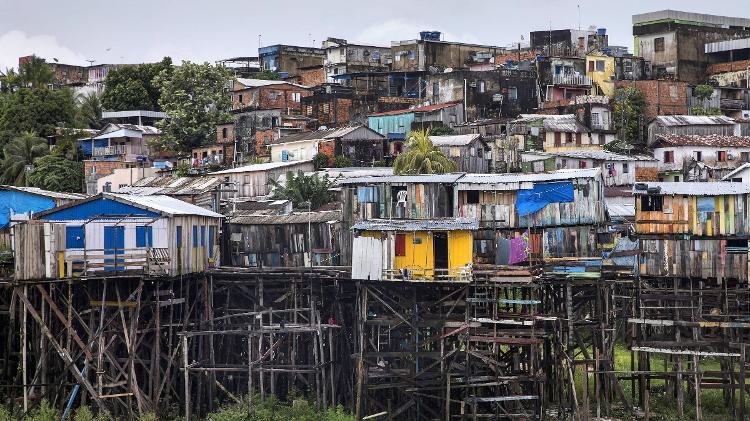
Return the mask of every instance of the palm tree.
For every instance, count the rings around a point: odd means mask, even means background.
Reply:
[[[456,171],[457,167],[455,162],[450,159],[436,147],[432,143],[430,139],[430,130],[425,131],[413,131],[408,134],[407,139],[407,144],[408,150],[397,157],[394,163],[393,170],[395,175],[410,174],[441,174]]]
[[[13,68],[6,68],[6,71],[0,71],[0,92],[11,92],[17,89],[21,83],[20,76]]]
[[[80,127],[92,129],[102,129],[102,107],[99,95],[95,92],[90,92],[79,95],[77,99],[78,100],[75,120]]]
[[[19,186],[23,186],[27,184],[26,176],[27,172],[27,165],[32,165],[36,159],[49,153],[49,149],[45,139],[41,138],[34,132],[24,132],[20,136],[16,137],[3,148],[4,158],[0,167],[2,171],[2,178],[3,182]]]
[[[306,175],[300,171],[295,175],[291,171],[286,173],[286,182],[283,186],[275,180],[270,179],[270,183],[273,188],[273,198],[278,199],[291,200],[296,208],[309,206],[311,210],[315,210],[321,206],[330,202],[333,200],[333,193],[330,191],[331,183],[326,175],[322,179],[316,174]]]

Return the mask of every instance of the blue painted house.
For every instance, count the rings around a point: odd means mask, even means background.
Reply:
[[[168,196],[159,195],[147,196],[102,193],[80,202],[68,204],[38,213],[33,220],[15,227],[16,279],[62,278],[74,276],[100,276],[124,273],[173,276],[203,271],[219,262],[219,237],[222,215]]]

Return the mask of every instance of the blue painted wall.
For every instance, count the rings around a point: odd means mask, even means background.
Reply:
[[[84,156],[88,158],[92,156],[92,140],[88,139],[82,139],[78,141],[79,147],[80,148]],[[108,145],[108,139],[97,139],[93,141],[93,147],[104,147]]]
[[[15,214],[31,212],[38,212],[51,209],[55,207],[55,202],[51,199],[46,197],[24,192],[2,190],[0,193],[0,228],[4,228],[8,226],[10,217],[11,208]]]
[[[405,114],[378,116],[372,116],[368,117],[368,127],[384,136],[394,133],[404,134],[410,131],[415,118],[414,113],[403,113]]]
[[[105,198],[102,198],[88,202],[79,204],[53,212],[42,217],[42,219],[59,221],[74,220],[85,220],[96,216],[109,215],[118,215],[120,216],[129,215],[151,217],[158,217],[160,214],[144,209]]]

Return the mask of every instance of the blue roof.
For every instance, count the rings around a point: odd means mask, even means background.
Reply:
[[[19,214],[31,212],[35,213],[51,209],[55,207],[55,201],[51,198],[35,194],[13,190],[2,190],[0,193],[0,228],[4,228],[9,224],[11,211],[15,214]]]
[[[100,198],[84,202],[70,206],[64,206],[58,209],[44,214],[40,216],[40,219],[61,221],[70,220],[85,220],[102,216],[121,217],[126,215],[148,217],[156,218],[162,215],[152,211],[105,197]]]

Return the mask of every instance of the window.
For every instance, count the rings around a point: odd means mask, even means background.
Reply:
[[[197,247],[198,247],[198,227],[197,225],[193,225],[192,234],[192,244],[194,248]]]
[[[627,174],[625,173],[629,173],[629,167],[628,163],[623,163],[622,166],[622,173]]]
[[[228,129],[226,128],[222,128],[222,138],[225,139],[228,137]]]
[[[66,226],[66,249],[81,249],[85,248],[85,226]]]
[[[406,238],[405,234],[396,234],[395,241],[395,256],[404,256],[406,255],[405,250]]]
[[[584,169],[587,168],[587,162],[585,161],[579,161],[579,167],[580,169]]]
[[[575,134],[576,140],[576,145],[579,146],[582,144],[582,135],[581,133],[577,133]]]
[[[594,125],[599,125],[600,121],[599,120],[599,114],[597,113],[591,113],[591,124]]]
[[[746,162],[750,161],[750,152],[741,152],[741,156],[740,154],[741,160],[742,162]]]
[[[605,61],[603,60],[597,60],[596,63],[596,71],[599,72],[603,72],[605,69]]]
[[[209,248],[208,253],[209,257],[213,257],[214,251],[215,235],[215,226],[209,226]]]
[[[567,160],[566,158],[562,158],[561,160],[561,164],[560,164],[563,169],[567,168]]]
[[[674,176],[674,182],[680,182],[680,176]]]
[[[727,159],[727,152],[725,151],[717,151],[717,161],[720,162],[725,162]]]
[[[645,195],[641,197],[641,211],[647,212],[654,211],[662,211],[663,203],[663,196],[651,196]]]
[[[176,226],[176,246],[177,248],[181,248],[182,246],[182,227],[180,226]]]
[[[568,133],[564,134],[566,135],[566,143],[572,143],[573,139],[573,133],[568,132]]]
[[[560,146],[561,144],[561,133],[559,132],[555,132],[554,135],[554,145],[556,146]]]
[[[479,81],[477,85],[478,92],[481,93],[485,93],[486,87],[485,81]]]
[[[240,106],[243,102],[243,96],[244,95],[240,94],[238,96],[238,101],[240,104]]]
[[[300,102],[301,98],[301,93],[297,92],[293,92],[292,95],[292,101],[296,102]]]
[[[702,151],[693,151],[693,159],[698,162],[702,161]]]
[[[588,71],[590,72],[594,72],[595,70],[595,61],[592,60],[588,62]]]
[[[92,165],[91,170],[90,169],[91,173],[92,174],[96,174],[96,173],[97,170],[96,165]]]
[[[432,91],[433,96],[439,96],[440,91],[438,82],[434,82],[432,88],[433,93]]]
[[[206,239],[205,237],[206,231],[205,229],[206,227],[202,225],[200,228],[200,235],[201,247],[205,247],[206,243]]]
[[[467,204],[478,204],[480,195],[478,190],[468,190],[466,193],[466,198]]]
[[[665,50],[665,41],[664,37],[659,37],[654,39],[654,52],[664,52]]]
[[[663,155],[663,159],[664,163],[673,163],[674,161],[674,152],[672,151],[664,151]]]
[[[606,144],[606,138],[605,134],[601,133],[599,134],[598,135],[598,141],[600,145],[602,145]]]
[[[153,247],[153,235],[152,226],[136,226],[136,247]]]
[[[508,99],[511,100],[517,100],[518,98],[518,91],[517,87],[509,87],[507,93]]]

